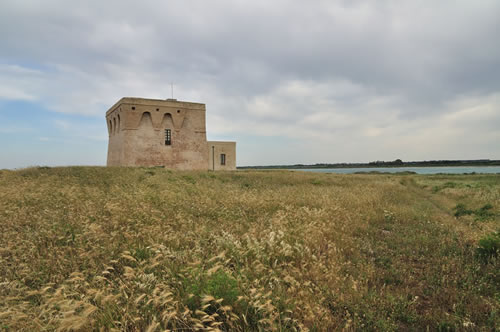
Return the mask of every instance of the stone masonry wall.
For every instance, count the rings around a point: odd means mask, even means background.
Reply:
[[[210,170],[236,170],[236,142],[218,141],[208,141],[208,151],[209,155],[208,162],[208,166]],[[221,162],[221,156],[223,153],[225,156],[225,163],[224,166]]]
[[[208,157],[208,150],[206,142],[205,115],[205,104],[181,102],[170,100],[155,100],[136,98],[123,98],[106,113],[109,135],[108,158],[107,162],[108,166],[162,166],[179,169],[207,169]],[[171,129],[171,145],[165,145],[165,129]]]
[[[107,166],[164,166],[168,168],[186,170],[236,170],[236,142],[207,141],[205,119],[206,113],[205,104],[185,102],[174,100],[160,100],[126,97],[121,99],[107,111],[106,116],[109,136]],[[165,129],[170,130],[171,138],[171,145],[165,144]],[[221,164],[221,154],[225,156],[225,164]]]

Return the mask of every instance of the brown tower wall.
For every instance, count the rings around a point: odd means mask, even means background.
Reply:
[[[172,100],[157,100],[137,98],[121,98],[106,114],[106,119],[108,126],[109,138],[107,166],[162,166],[179,169],[195,169],[206,170],[208,162],[208,148],[206,139],[205,104],[183,102]],[[171,145],[165,145],[165,129],[170,129],[171,137]]]

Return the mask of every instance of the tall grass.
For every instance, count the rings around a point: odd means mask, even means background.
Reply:
[[[70,167],[66,168],[34,168],[15,171],[0,171],[0,329],[9,330],[211,330],[240,331],[263,330],[423,330],[427,329],[490,330],[499,327],[500,294],[497,257],[478,259],[477,250],[480,240],[499,229],[500,176],[339,175],[276,171],[200,172],[176,172],[163,169]],[[488,214],[479,219],[470,214],[455,216],[458,203],[476,212],[488,204]]]

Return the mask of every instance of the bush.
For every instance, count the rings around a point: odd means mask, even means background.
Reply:
[[[473,211],[468,209],[467,209],[465,205],[461,203],[460,203],[456,205],[454,209],[455,211],[454,215],[455,217],[459,217],[465,215],[469,215],[473,214]]]
[[[218,271],[209,276],[200,276],[191,281],[191,282],[186,289],[188,293],[194,295],[187,300],[187,305],[191,310],[195,310],[201,307],[201,298],[206,295],[210,295],[218,299],[223,299],[223,304],[226,305],[235,306],[239,295],[240,295],[237,282],[236,280],[223,271]]]
[[[466,215],[473,215],[477,218],[475,219],[483,221],[494,215],[495,214],[490,211],[493,207],[490,203],[486,204],[482,207],[476,210],[472,210],[467,208],[464,204],[460,203],[455,206],[454,210],[455,210],[454,216],[456,217],[460,217]]]
[[[500,250],[500,231],[498,231],[490,234],[480,240],[479,241],[479,245],[476,249],[476,254],[480,260],[486,263],[492,259],[497,257]]]
[[[490,210],[494,207],[492,205],[488,203],[479,209],[475,211],[475,214],[479,220],[485,220],[494,215]]]

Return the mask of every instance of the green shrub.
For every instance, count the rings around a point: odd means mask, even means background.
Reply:
[[[455,211],[454,216],[457,217],[463,216],[465,215],[469,215],[473,214],[473,211],[469,209],[467,209],[465,205],[461,203],[460,203],[456,205],[454,209]]]
[[[318,179],[315,179],[311,181],[311,184],[316,185],[321,185],[322,183],[322,181]]]
[[[436,193],[443,189],[450,188],[456,188],[458,184],[454,182],[447,182],[440,186],[434,186],[432,190],[434,194],[435,193]]]
[[[485,204],[480,210],[489,210],[493,208],[493,206],[489,203]]]
[[[479,239],[479,244],[477,248],[476,247],[476,252],[477,256],[481,261],[486,263],[492,259],[497,257],[500,251],[500,231],[498,231],[490,234],[480,240]]]
[[[212,295],[216,298],[222,298],[224,299],[223,303],[230,305],[234,305],[236,302],[239,295],[238,285],[236,280],[227,274],[223,271],[218,271],[209,277],[207,281],[205,290],[206,294]]]
[[[194,294],[187,301],[187,305],[191,310],[195,310],[201,307],[201,298],[206,295],[210,295],[218,299],[223,298],[223,305],[229,305],[234,307],[240,293],[238,287],[237,281],[225,272],[220,270],[209,276],[200,275],[189,281],[190,283],[186,288],[187,294]]]
[[[490,210],[494,207],[492,205],[488,203],[489,204],[486,204],[482,207],[474,212],[474,213],[480,221],[481,220],[485,220],[494,215]]]
[[[454,216],[456,217],[460,217],[466,215],[473,215],[477,218],[475,219],[483,221],[495,215],[490,211],[493,207],[492,205],[488,203],[476,210],[472,210],[467,208],[464,204],[460,203],[455,206],[454,210],[455,210]]]

